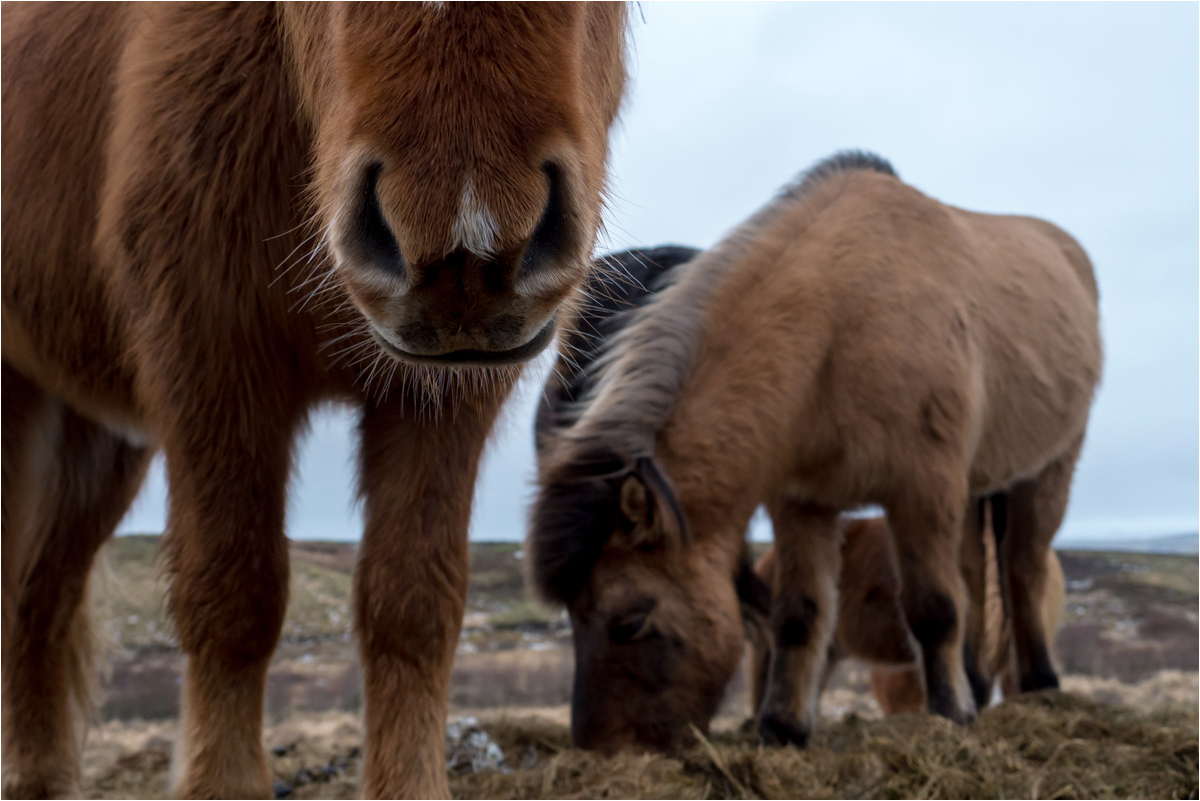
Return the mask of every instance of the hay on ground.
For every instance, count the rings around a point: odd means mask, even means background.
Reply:
[[[507,775],[484,773],[455,778],[451,792],[460,798],[1060,798],[1194,798],[1197,794],[1197,719],[1195,709],[1163,708],[1146,714],[1061,693],[1049,692],[1025,696],[984,712],[975,724],[965,729],[939,718],[922,715],[870,721],[851,716],[839,723],[825,725],[809,749],[767,749],[738,733],[716,735],[676,756],[622,755],[610,759],[569,749],[567,731],[559,725],[503,720],[487,726],[512,766],[526,766]]]

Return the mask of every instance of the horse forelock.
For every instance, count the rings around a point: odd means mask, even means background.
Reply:
[[[600,444],[589,449],[570,449],[570,455],[557,460],[555,466],[547,470],[532,510],[529,543],[531,555],[531,577],[537,591],[546,601],[569,604],[582,592],[595,565],[618,522],[618,501],[614,480],[629,469],[631,460]]]

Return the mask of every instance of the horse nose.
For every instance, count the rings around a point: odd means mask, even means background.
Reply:
[[[517,268],[516,260],[503,254],[496,256],[482,256],[460,248],[434,261],[414,269],[416,288],[434,292],[458,293],[479,298],[499,295],[509,291]]]
[[[370,162],[365,167],[357,180],[357,188],[337,226],[335,246],[352,261],[362,264],[367,264],[399,278],[408,278],[408,268],[395,235],[386,220],[379,199],[378,186],[383,167],[380,162]]]
[[[516,291],[534,293],[544,284],[544,274],[553,271],[586,250],[583,238],[582,221],[572,189],[578,190],[578,179],[572,180],[563,166],[553,161],[546,161],[541,168],[548,181],[549,192],[540,219],[526,242],[514,280]]]

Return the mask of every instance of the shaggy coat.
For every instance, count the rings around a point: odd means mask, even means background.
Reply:
[[[833,638],[840,566],[839,513],[863,504],[880,504],[893,528],[903,614],[921,650],[928,709],[960,722],[972,719],[975,706],[963,659],[964,637],[974,625],[958,554],[966,515],[982,497],[1004,492],[1008,529],[998,553],[1021,690],[1057,685],[1041,617],[1047,547],[1061,522],[1101,366],[1097,286],[1087,257],[1073,238],[1041,219],[972,213],[936,202],[900,181],[886,162],[866,154],[843,154],[818,165],[719,244],[696,257],[619,332],[597,365],[598,379],[575,423],[555,437],[542,459],[530,538],[534,582],[544,597],[567,604],[574,628],[577,673],[572,726],[578,744],[635,742],[668,748],[710,715],[739,659],[744,635],[738,589],[745,564],[744,530],[756,507],[765,504],[775,528],[781,577],[771,607],[773,655],[759,727],[767,741],[804,743],[811,729],[828,643]]]
[[[84,591],[91,562],[135,496],[153,452],[164,451],[171,495],[163,558],[170,578],[169,602],[187,664],[171,792],[186,797],[268,797],[273,792],[259,733],[267,666],[280,634],[289,589],[284,517],[294,444],[314,406],[327,400],[348,403],[359,413],[359,484],[366,524],[353,596],[366,693],[366,745],[362,791],[366,796],[446,796],[443,733],[447,690],[467,586],[467,529],[478,459],[495,416],[523,363],[546,345],[588,271],[605,188],[608,135],[624,89],[625,10],[622,4],[12,4],[3,7],[3,790],[7,797],[77,795],[80,714],[89,673]]]

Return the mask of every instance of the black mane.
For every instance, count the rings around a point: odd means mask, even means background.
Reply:
[[[899,177],[889,161],[874,153],[858,150],[845,150],[836,153],[818,162],[803,172],[780,192],[780,197],[798,199],[804,196],[816,186],[836,174],[851,171],[872,171],[895,177]]]
[[[618,479],[628,472],[629,462],[614,451],[598,450],[571,460],[565,471],[559,471],[550,482],[541,487],[531,513],[530,545],[531,559],[530,566],[533,585],[546,601],[570,604],[586,584],[591,571],[618,522]]]

